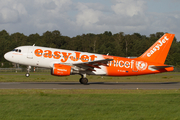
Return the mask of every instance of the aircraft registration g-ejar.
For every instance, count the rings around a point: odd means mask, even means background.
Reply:
[[[175,35],[173,34],[166,33],[143,54],[139,57],[135,58],[129,58],[113,56],[90,53],[68,50],[50,48],[46,47],[32,46],[21,46],[16,48],[12,51],[8,52],[4,55],[5,59],[11,62],[29,66],[27,71],[26,76],[29,77],[29,71],[31,67],[30,66],[49,68],[51,69],[51,74],[57,76],[66,76],[78,74],[82,76],[79,81],[82,84],[86,84],[89,82],[85,75],[89,75],[112,76],[133,76],[158,73],[173,71],[174,67],[169,65],[165,65],[164,63]]]

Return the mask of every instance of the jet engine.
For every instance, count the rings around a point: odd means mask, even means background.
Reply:
[[[51,74],[57,76],[69,76],[72,72],[71,66],[60,64],[54,64],[53,68],[51,70]]]

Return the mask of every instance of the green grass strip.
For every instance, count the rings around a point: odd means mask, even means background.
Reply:
[[[24,90],[15,90],[11,89],[9,90],[0,90],[0,120],[51,120],[49,119],[56,120],[110,120],[180,120],[180,90]]]

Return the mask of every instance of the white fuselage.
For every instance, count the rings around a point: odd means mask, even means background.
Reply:
[[[84,52],[75,51],[59,49],[49,48],[45,47],[33,46],[23,46],[15,48],[13,51],[11,51],[9,52],[4,55],[5,59],[11,62],[29,66],[41,67],[46,68],[53,68],[53,64],[57,63],[67,65],[69,65],[73,67],[73,64],[76,64],[84,62],[88,62],[96,60],[101,60],[103,59],[103,55],[90,53]],[[101,68],[102,69],[97,69],[91,73],[88,74],[106,75],[106,70],[104,66],[100,66]]]

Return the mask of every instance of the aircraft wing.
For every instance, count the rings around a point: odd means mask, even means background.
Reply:
[[[85,70],[95,71],[94,68],[97,68],[102,69],[98,66],[109,66],[107,64],[109,63],[107,62],[114,60],[112,59],[105,59],[101,60],[92,61],[88,62],[78,63],[72,64],[75,66]]]

